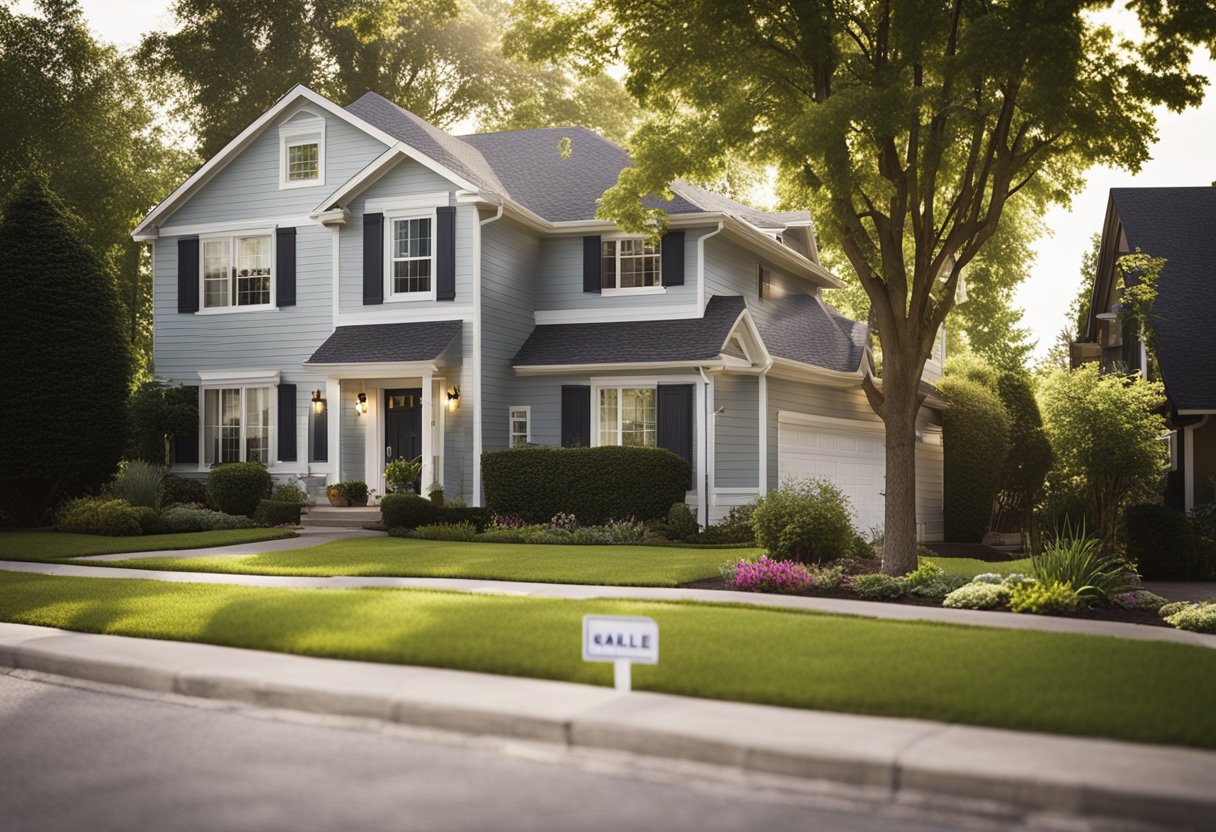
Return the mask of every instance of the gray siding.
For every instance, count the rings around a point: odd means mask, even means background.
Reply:
[[[340,119],[326,114],[325,141],[325,183],[312,187],[279,189],[279,155],[280,143],[278,127],[292,115],[286,114],[272,124],[242,152],[230,162],[181,207],[161,223],[170,226],[306,214],[311,211],[328,195],[383,152],[387,146]]]
[[[605,296],[583,291],[583,236],[551,237],[540,241],[539,278],[536,289],[536,310],[589,310],[666,307],[695,306],[697,296],[696,277],[696,238],[710,229],[701,230],[689,229],[685,234],[685,281],[683,286],[667,287],[666,292],[653,294]]]
[[[358,480],[368,480],[365,470],[366,426],[370,416],[358,416],[354,409],[359,389],[358,382],[343,384],[341,399],[341,430],[340,477],[341,481]],[[331,414],[331,419],[337,414]]]
[[[768,488],[779,487],[777,460],[777,446],[778,440],[777,417],[779,410],[844,419],[872,419],[876,418],[859,384],[855,387],[841,388],[817,385],[770,377],[767,382],[768,418],[767,434],[768,456]]]
[[[458,386],[461,394],[460,407],[455,413],[444,412],[444,467],[442,480],[444,485],[446,499],[457,497],[464,499],[469,505],[473,505],[473,416],[475,412],[472,355],[473,357],[473,324],[467,321],[463,327],[459,347],[449,347],[449,353],[445,356],[455,364],[445,371],[445,387]]]
[[[758,379],[755,375],[719,375],[714,378],[714,410],[722,410],[715,417],[715,486],[721,488],[758,488],[760,454],[758,442],[759,431]]]
[[[791,277],[753,252],[716,234],[705,241],[705,276],[707,297],[717,295],[740,295],[751,300],[758,300],[758,268],[761,264],[773,272],[773,283],[778,290],[787,294],[800,294],[815,293],[816,287],[809,282]]]

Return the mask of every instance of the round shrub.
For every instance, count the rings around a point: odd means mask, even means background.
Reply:
[[[303,505],[308,502],[306,494],[297,486],[290,484],[281,484],[274,488],[272,495],[270,499],[275,502],[288,503],[293,503],[299,505]]]
[[[223,513],[253,517],[261,500],[271,495],[272,479],[265,466],[258,462],[237,462],[218,465],[211,469],[206,484],[206,501],[209,506]]]
[[[1069,584],[1054,582],[1037,582],[1032,584],[1020,584],[1012,586],[1009,593],[1009,607],[1012,612],[1049,615],[1072,611],[1080,607],[1081,601],[1077,594]]]
[[[948,594],[943,601],[943,606],[951,608],[984,610],[991,609],[1001,606],[1008,600],[1009,590],[998,583],[978,582],[972,582],[956,589]]]
[[[242,515],[232,515],[207,509],[182,506],[173,506],[162,511],[160,517],[168,533],[185,533],[229,529],[250,528],[255,525],[251,519]]]
[[[699,526],[693,513],[686,503],[681,501],[673,504],[668,512],[666,519],[658,524],[658,531],[670,540],[684,542],[690,541],[697,537]]]
[[[434,522],[438,511],[437,507],[427,499],[415,494],[402,494],[395,493],[385,495],[381,500],[380,506],[382,523],[386,529],[414,529]]]
[[[851,520],[851,507],[846,496],[829,480],[791,481],[765,495],[753,511],[751,520],[756,541],[774,559],[792,559],[804,562],[825,562],[850,554],[854,549],[855,532]]]
[[[166,507],[179,504],[203,504],[206,500],[206,493],[204,481],[183,477],[170,473],[165,476],[162,487],[162,505]]]
[[[87,534],[114,536],[135,536],[141,534],[139,515],[134,507],[121,499],[100,497],[85,497],[69,501],[61,507],[58,518],[57,527],[60,531]]]
[[[258,526],[272,527],[286,525],[296,526],[300,525],[301,504],[297,502],[273,500],[261,500],[258,506],[255,518]]]
[[[640,520],[653,520],[665,517],[672,505],[683,500],[690,483],[689,465],[684,459],[668,450],[642,447],[605,446],[589,448],[526,447],[487,452],[482,455],[483,486],[488,507],[496,513],[519,515],[529,522],[544,523],[559,512],[572,513],[584,524],[601,524],[613,519],[634,517]]]
[[[133,506],[135,511],[142,535],[148,535],[163,534],[169,531],[157,510],[151,508],[146,506]]]

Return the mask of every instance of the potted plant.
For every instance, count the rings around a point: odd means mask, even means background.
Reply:
[[[349,507],[350,501],[343,495],[342,483],[328,485],[326,489],[326,495],[330,504],[335,507]]]
[[[346,498],[350,506],[362,507],[368,505],[369,491],[367,484],[362,481],[355,480],[339,483],[342,495]]]
[[[415,485],[421,473],[421,457],[412,460],[407,460],[399,458],[388,463],[384,473],[386,485],[391,491],[398,493],[414,493]]]
[[[444,503],[444,491],[443,486],[439,483],[432,483],[428,490],[428,495],[432,503],[437,507],[443,507]]]

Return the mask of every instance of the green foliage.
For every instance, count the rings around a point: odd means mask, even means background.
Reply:
[[[666,519],[657,525],[657,530],[670,540],[684,542],[690,541],[697,537],[699,526],[693,513],[686,503],[680,502],[673,504],[667,515]]]
[[[1000,398],[992,389],[976,380],[973,371],[965,375],[944,377],[936,386],[949,406],[943,413],[944,477],[944,523],[946,539],[955,542],[979,542],[989,529],[994,501],[1001,483],[1001,476],[1009,451],[1010,421]]]
[[[178,504],[203,504],[206,500],[206,491],[205,484],[202,480],[183,477],[169,473],[164,476],[162,495],[162,505],[167,506]]]
[[[1088,511],[1095,519],[1098,535],[1105,552],[1117,550],[1119,521],[1125,508],[1135,498],[1160,492],[1166,450],[1159,438],[1165,427],[1160,411],[1166,400],[1160,383],[1112,375],[1099,375],[1098,368],[1092,363],[1071,371],[1052,371],[1040,381],[1039,396],[1045,429],[1055,457],[1050,486],[1083,494]]]
[[[997,494],[997,503],[1002,513],[1002,522],[998,530],[1027,531],[1030,512],[1043,488],[1046,477],[1053,463],[1053,453],[1042,423],[1042,419],[1029,377],[1023,373],[1004,372],[997,378],[997,391],[1010,421],[1010,447],[1001,471]]]
[[[400,458],[391,461],[387,464],[384,473],[386,484],[392,491],[400,493],[413,493],[422,469],[421,458],[410,460]]]
[[[683,500],[689,481],[689,467],[686,461],[672,452],[658,448],[603,446],[591,448],[524,447],[484,453],[482,457],[483,485],[487,507],[498,514],[517,515],[531,522],[545,522],[559,512],[573,513],[584,523],[596,524],[615,519],[633,517],[648,521],[664,517],[672,505]]]
[[[183,506],[173,506],[161,511],[160,517],[167,532],[178,533],[201,532],[219,530],[252,528],[255,524],[248,516],[228,514],[203,508],[198,508]]]
[[[198,396],[195,388],[170,385],[154,379],[141,383],[127,401],[128,436],[127,457],[161,465],[167,463],[168,441],[174,434],[189,435],[198,430]]]
[[[1116,607],[1126,609],[1158,611],[1169,602],[1167,598],[1144,589],[1134,589],[1115,595],[1110,599]]]
[[[732,507],[720,523],[707,526],[698,538],[698,542],[709,544],[752,544],[755,538],[751,523],[751,517],[759,500],[754,500],[744,505]]]
[[[904,581],[899,578],[879,573],[856,576],[852,578],[849,585],[853,592],[860,598],[866,600],[891,600],[899,598],[906,594],[908,589]]]
[[[1001,583],[992,583],[977,581],[959,587],[946,595],[943,601],[943,606],[951,608],[984,610],[997,608],[1004,605],[1008,601],[1010,590]]]
[[[418,495],[410,494],[386,494],[380,501],[382,524],[388,529],[411,529],[430,523],[437,516],[438,508],[428,500]],[[452,508],[444,510],[450,512]]]
[[[166,533],[168,529],[157,510],[147,506],[133,506],[140,529],[140,535],[157,535]]]
[[[109,486],[109,490],[117,497],[134,506],[144,506],[155,510],[159,509],[162,503],[166,471],[162,466],[137,460],[125,462],[114,481]]]
[[[1157,611],[1160,618],[1165,619],[1189,607],[1192,602],[1178,601],[1162,604]]]
[[[339,482],[329,486],[334,489],[338,495],[346,499],[355,505],[361,505],[365,504],[369,498],[369,488],[366,482],[358,480]]]
[[[965,576],[947,573],[939,567],[931,563],[922,563],[917,569],[907,575],[902,579],[908,592],[918,596],[930,598],[943,598],[969,582]]]
[[[477,529],[472,523],[462,522],[453,524],[436,524],[419,526],[414,529],[411,536],[420,539],[447,541],[473,541],[477,535]]]
[[[1209,602],[1205,603],[1189,603],[1165,616],[1164,620],[1179,629],[1210,634],[1216,634],[1216,603]]]
[[[295,485],[289,484],[282,484],[275,487],[271,496],[271,500],[277,502],[291,503],[299,505],[304,505],[308,502],[306,493]]]
[[[1174,581],[1205,580],[1216,577],[1216,542],[1202,536],[1195,521],[1180,512],[1155,504],[1131,505],[1125,512],[1128,558],[1134,561],[1142,577],[1148,580],[1170,580]]]
[[[255,520],[258,526],[272,527],[285,525],[296,526],[300,525],[301,503],[297,502],[272,500],[260,500],[255,515]]]
[[[235,462],[215,466],[210,471],[206,485],[207,504],[222,513],[252,517],[256,514],[259,502],[270,496],[273,480],[265,466],[258,462]]]
[[[491,525],[493,514],[488,508],[482,507],[456,506],[451,505],[441,506],[436,505],[437,511],[434,518],[438,522],[454,524],[466,522],[471,523],[480,530],[484,530]]]
[[[1079,599],[1086,604],[1105,603],[1115,595],[1130,591],[1134,584],[1134,576],[1118,558],[1101,555],[1098,541],[1080,536],[1052,540],[1041,553],[1031,557],[1033,574],[1040,584],[1066,584],[1073,588]]]
[[[132,536],[141,534],[139,515],[134,507],[120,499],[101,497],[82,497],[65,502],[59,510],[56,526],[58,531],[113,536]]]
[[[1070,612],[1077,609],[1081,602],[1077,594],[1068,583],[1051,582],[1020,583],[1013,585],[1009,591],[1009,607],[1012,612],[1048,615]]]
[[[1153,258],[1136,248],[1135,252],[1118,258],[1115,265],[1119,276],[1115,290],[1120,301],[1119,323],[1133,322],[1136,326],[1138,339],[1144,343],[1149,361],[1149,378],[1158,378],[1159,374],[1155,369],[1157,350],[1157,343],[1153,309],[1157,293],[1157,283],[1166,262],[1164,258]]]
[[[801,481],[787,481],[781,488],[770,491],[759,500],[751,518],[756,541],[773,560],[793,559],[802,562],[824,562],[836,559],[852,551],[855,535],[852,523],[850,502],[840,489],[828,480],[812,479]]]
[[[125,431],[124,407],[131,374],[130,352],[121,325],[119,304],[107,268],[86,242],[79,222],[69,215],[64,205],[35,179],[21,187],[4,208],[0,228],[0,372],[6,392],[0,411],[0,434],[4,444],[0,459],[0,509],[21,526],[45,523],[55,503],[64,496],[94,489],[113,477],[123,448]],[[0,9],[0,25],[8,12]]]

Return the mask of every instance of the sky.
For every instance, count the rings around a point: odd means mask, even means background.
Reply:
[[[1042,356],[1065,323],[1065,313],[1081,282],[1080,263],[1093,233],[1100,232],[1111,187],[1158,186],[1207,186],[1216,180],[1216,89],[1212,89],[1201,107],[1178,114],[1158,110],[1158,140],[1152,149],[1152,158],[1137,174],[1103,167],[1092,168],[1087,175],[1087,184],[1068,207],[1054,207],[1043,219],[1048,232],[1035,246],[1036,260],[1033,270],[1015,294],[1015,304],[1024,310],[1023,325],[1029,327],[1038,343],[1035,355]],[[101,39],[127,48],[137,44],[141,34],[150,30],[171,28],[170,0],[80,0],[92,28]],[[1192,62],[1194,70],[1216,82],[1216,61],[1202,51]],[[1135,25],[1126,12],[1113,12],[1103,16],[1116,30]],[[31,8],[31,0],[19,0],[17,9]]]

